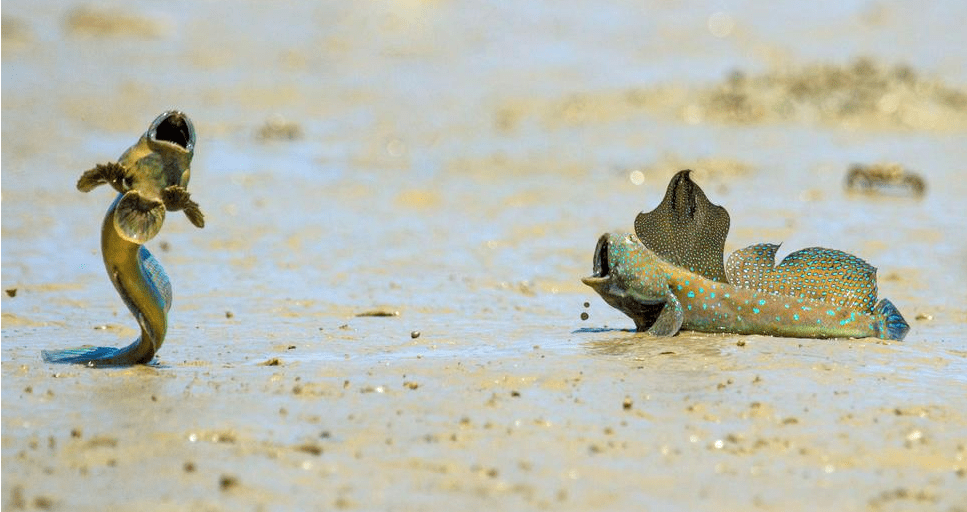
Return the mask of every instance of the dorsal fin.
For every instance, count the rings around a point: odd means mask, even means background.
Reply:
[[[664,199],[658,207],[650,212],[642,212],[635,218],[635,234],[645,246],[667,262],[719,282],[727,282],[723,265],[724,245],[730,222],[728,213],[723,207],[710,203],[701,188],[689,178],[690,170],[682,170],[670,180]]]
[[[726,270],[729,282],[735,286],[800,298],[816,299],[835,305],[871,313],[877,295],[876,268],[859,258],[842,251],[818,247],[803,249],[789,254],[779,265],[775,266],[775,254],[779,245],[765,243],[750,246],[732,253],[727,261]]]

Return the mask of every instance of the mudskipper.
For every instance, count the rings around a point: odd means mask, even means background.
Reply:
[[[632,318],[638,330],[661,336],[672,336],[681,329],[708,332],[820,338],[876,337],[884,339],[902,340],[910,328],[896,307],[887,298],[877,302],[876,269],[861,259],[841,251],[817,247],[792,252],[777,266],[774,258],[779,245],[758,244],[733,252],[723,266],[724,246],[731,218],[723,207],[711,203],[686,170],[674,175],[660,204],[655,210],[637,215],[634,234],[609,233],[600,237],[594,252],[592,276],[581,279],[608,303]]]
[[[150,362],[164,341],[167,328],[167,316],[172,300],[170,281],[160,264],[142,244],[153,238],[161,229],[166,211],[183,210],[191,222],[199,228],[204,226],[204,218],[197,204],[191,200],[187,187],[190,176],[190,165],[196,140],[194,128],[188,116],[179,111],[168,111],[157,117],[142,137],[114,163],[99,165],[83,174],[76,185],[79,190],[87,192],[102,184],[110,184],[118,192],[102,223],[101,243],[102,255],[108,275],[121,297],[141,327],[141,336],[126,348],[98,347],[88,346],[70,349],[43,351],[45,361],[59,363],[78,363],[92,366],[141,364]]]

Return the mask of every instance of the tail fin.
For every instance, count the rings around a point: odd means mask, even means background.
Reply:
[[[909,330],[909,326],[897,308],[889,300],[884,298],[877,305],[874,309],[875,313],[881,318],[882,325],[879,337],[883,339],[890,339],[902,341]]]
[[[92,366],[96,365],[98,361],[108,360],[116,355],[120,352],[118,348],[106,347],[85,346],[81,347],[58,350],[42,350],[42,356],[45,362],[53,363],[74,364],[88,364]]]
[[[126,347],[121,348],[107,347],[99,347],[88,345],[74,348],[54,350],[42,350],[43,361],[50,363],[83,364],[92,367],[117,366],[125,366],[139,364],[147,364],[152,361],[156,352],[156,348],[149,338],[143,335]]]

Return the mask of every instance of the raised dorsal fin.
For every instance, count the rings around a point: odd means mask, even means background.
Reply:
[[[775,256],[778,244],[756,244],[734,252],[729,257],[726,269],[729,282],[734,286],[801,298],[821,300],[827,303],[869,313],[873,308],[877,294],[876,268],[859,258],[842,251],[818,247],[808,248],[791,253],[776,267]]]
[[[730,223],[729,214],[723,207],[710,203],[701,188],[689,178],[690,170],[682,170],[670,180],[664,199],[655,210],[640,213],[635,219],[635,232],[640,241],[650,250],[669,263],[719,282],[728,282],[723,264],[724,246]]]

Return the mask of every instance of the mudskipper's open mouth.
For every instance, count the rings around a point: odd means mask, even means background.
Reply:
[[[590,286],[607,282],[610,276],[611,268],[608,254],[610,241],[608,234],[604,234],[598,240],[593,259],[593,272],[591,276],[582,278],[582,282]]]
[[[642,299],[640,294],[628,290],[629,286],[641,288],[640,278],[634,267],[630,268],[622,265],[624,258],[638,254],[646,250],[632,234],[606,233],[598,239],[593,258],[593,272],[591,276],[582,278],[582,282],[592,288],[609,304],[633,319],[639,331],[647,330],[654,324],[665,305],[665,298]]]
[[[192,150],[195,142],[194,130],[191,122],[185,114],[177,111],[173,111],[156,121],[149,133],[154,140],[166,142],[177,145],[187,150]]]

